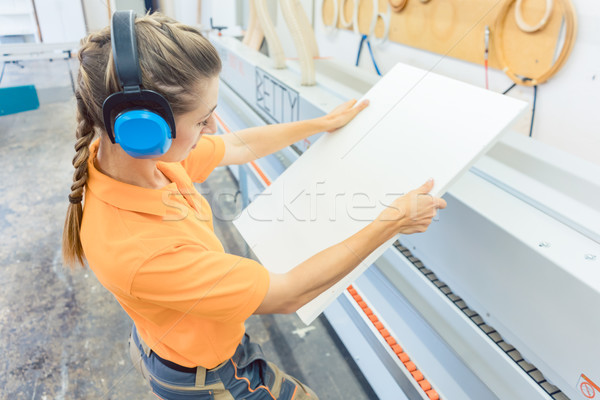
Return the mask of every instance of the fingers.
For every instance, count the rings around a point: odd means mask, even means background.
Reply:
[[[353,118],[359,113],[363,110],[369,105],[369,101],[368,100],[364,100],[350,110],[352,118]]]
[[[429,197],[431,200],[431,204],[434,210],[446,208],[447,204],[445,200],[441,198],[432,196],[431,194],[419,194],[417,195],[425,196]]]
[[[432,178],[431,178],[428,180],[421,186],[414,191],[418,193],[419,194],[429,194],[429,193],[432,189],[434,185],[434,182]]]
[[[438,209],[442,209],[446,208],[447,204],[447,203],[444,199],[440,198],[436,198],[436,206]]]
[[[415,192],[419,194],[429,194],[430,192],[433,188],[434,184],[434,181],[431,177],[429,180],[425,182],[422,186],[416,189]],[[446,208],[447,204],[447,203],[444,199],[437,197],[430,196],[432,197],[434,207],[438,209],[442,209]]]
[[[369,105],[369,100],[367,99],[362,100],[360,103],[355,99],[353,99],[343,104],[346,111],[352,111],[355,113],[357,113],[365,108]]]
[[[368,106],[370,102],[369,101],[368,99],[365,99],[358,103],[357,100],[353,100],[353,104],[351,105],[355,106],[354,109],[359,111],[362,110]]]
[[[446,208],[447,204],[444,199],[431,195],[430,192],[433,188],[434,182],[432,178],[418,188],[400,197],[396,200],[395,204],[405,207],[405,212],[402,212],[398,221],[400,224],[399,233],[408,234],[412,233],[425,232],[429,227],[432,222],[437,220],[438,210]]]
[[[337,106],[332,110],[331,110],[329,114],[332,115],[342,114],[352,109],[353,106],[357,103],[357,99],[351,99]]]
[[[345,109],[349,109],[353,107],[357,103],[357,99],[352,99],[343,104]]]
[[[365,109],[365,108],[369,106],[370,102],[368,99],[364,99],[366,100],[361,101],[357,107],[361,111]]]

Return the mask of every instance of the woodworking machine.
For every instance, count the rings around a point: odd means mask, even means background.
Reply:
[[[450,188],[445,198],[448,204],[426,233],[403,236],[324,312],[327,318],[380,399],[528,399],[600,399],[600,167],[511,131]],[[315,60],[317,86],[300,86],[300,65],[288,59],[286,69],[273,69],[272,60],[231,37],[211,37],[223,60],[218,117],[221,132],[268,124],[302,120],[322,116],[347,99],[360,97],[380,78],[375,74],[328,59]],[[304,152],[320,135],[315,136],[247,165],[229,167],[239,184],[245,206]]]

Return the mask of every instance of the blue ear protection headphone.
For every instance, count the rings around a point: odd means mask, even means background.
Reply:
[[[112,143],[119,143],[125,152],[135,158],[154,158],[166,153],[176,135],[175,123],[172,110],[166,99],[159,93],[141,88],[141,73],[139,64],[134,22],[135,14],[131,11],[117,11],[113,14],[111,28],[111,41],[113,57],[118,77],[123,90],[109,96],[103,103],[103,116],[105,128]]]

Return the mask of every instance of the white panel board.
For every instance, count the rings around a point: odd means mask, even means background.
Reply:
[[[332,134],[325,135],[318,141],[246,208],[234,223],[264,266],[272,272],[284,273],[316,253],[342,241],[368,224],[396,197],[422,185],[430,176],[436,180],[432,195],[442,196],[449,186],[495,143],[499,137],[527,106],[524,102],[403,64],[398,64],[363,97],[370,100],[370,105],[345,127]],[[300,318],[308,324],[392,244],[392,239],[373,253],[346,277],[298,311]]]

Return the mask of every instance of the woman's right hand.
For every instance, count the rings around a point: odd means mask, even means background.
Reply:
[[[429,180],[420,187],[398,198],[378,216],[377,221],[387,224],[394,235],[399,233],[406,234],[425,232],[436,214],[438,209],[444,209],[447,204],[444,199],[435,197],[429,194],[434,184],[433,180]]]

